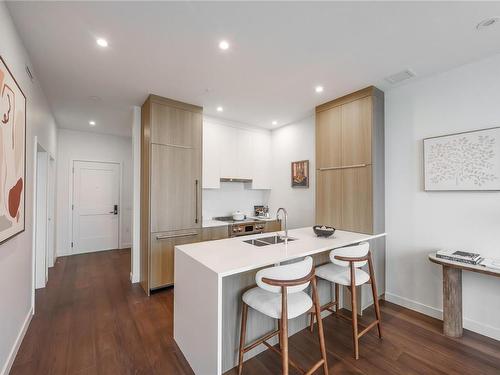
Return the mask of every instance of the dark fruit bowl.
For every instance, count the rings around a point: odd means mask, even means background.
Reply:
[[[316,225],[314,226],[313,227],[314,233],[319,237],[329,237],[334,234],[335,230],[336,229],[330,226]],[[320,229],[323,227],[327,228],[326,230],[324,229]]]

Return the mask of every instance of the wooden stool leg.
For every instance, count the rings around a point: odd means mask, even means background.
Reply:
[[[337,304],[336,304],[335,308],[335,312],[337,313],[339,309],[339,305],[340,289],[339,284],[335,283],[334,285],[335,291],[335,300]]]
[[[242,313],[241,329],[240,340],[239,356],[238,369],[238,374],[241,375],[242,371],[243,363],[244,349],[246,332],[247,318],[248,310],[248,306],[247,304],[243,302]]]
[[[371,253],[369,253],[368,263],[369,267],[370,278],[373,298],[376,318],[378,322],[377,324],[379,336],[379,338],[382,338],[381,317],[379,303],[378,295],[376,286],[376,282],[374,273],[373,268]]]
[[[356,292],[355,275],[355,271],[354,262],[350,262],[351,289],[351,298],[352,320],[353,337],[354,353],[355,359],[359,359],[358,335],[357,312],[357,301]]]
[[[315,313],[318,325],[318,332],[320,347],[321,354],[323,361],[323,367],[324,375],[328,375],[328,369],[325,344],[323,328],[321,316],[321,311],[317,289],[316,278],[312,278],[313,301],[315,309]]]
[[[280,334],[281,338],[281,343],[282,365],[282,375],[289,375],[288,348],[288,325],[287,302],[287,292],[286,287],[282,287],[282,303],[281,326]]]
[[[279,330],[278,337],[278,342],[280,350],[282,349],[281,342],[281,321],[280,319],[276,320],[278,321],[278,332]]]
[[[314,331],[314,320],[315,312],[311,312],[310,315],[310,332],[313,333]]]

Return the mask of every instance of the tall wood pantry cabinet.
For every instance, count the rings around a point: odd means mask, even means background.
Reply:
[[[372,86],[326,103],[316,107],[316,223],[330,225],[338,229],[371,234],[385,232],[384,201],[385,197],[384,180],[384,96],[383,92]],[[385,291],[385,239],[379,239],[371,242],[379,293]]]
[[[174,246],[201,241],[201,224],[202,121],[202,108],[200,107],[153,95],[150,95],[142,107],[141,146],[141,286],[149,294],[150,290],[174,284]]]

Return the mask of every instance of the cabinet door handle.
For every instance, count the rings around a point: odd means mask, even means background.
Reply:
[[[341,169],[356,168],[365,167],[369,165],[367,164],[354,164],[356,165],[352,165],[333,167],[326,167],[318,168],[319,171],[332,170]]]
[[[199,183],[197,178],[195,181],[195,223],[198,223],[198,187]]]
[[[174,238],[187,237],[194,236],[198,234],[197,232],[194,232],[190,233],[179,234],[167,235],[157,235],[156,238],[157,240],[161,240]]]

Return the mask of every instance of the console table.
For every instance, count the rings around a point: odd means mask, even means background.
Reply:
[[[453,337],[461,337],[463,332],[462,301],[462,270],[485,274],[493,276],[500,277],[500,270],[486,267],[479,265],[472,265],[443,259],[436,257],[436,253],[431,253],[428,257],[431,262],[441,265],[443,269],[443,332],[446,336]]]

